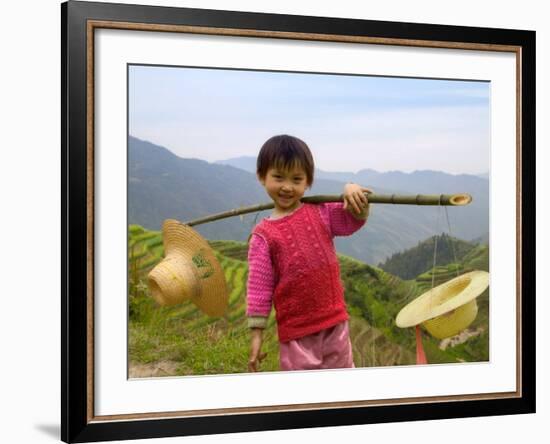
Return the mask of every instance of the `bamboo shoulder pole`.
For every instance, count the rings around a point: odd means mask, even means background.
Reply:
[[[434,205],[457,206],[463,206],[468,204],[472,201],[472,197],[468,194],[464,193],[458,194],[424,195],[404,195],[396,194],[386,195],[371,193],[367,194],[369,203],[390,204],[415,205]],[[183,223],[190,226],[197,225],[235,216],[267,210],[274,208],[274,203],[266,203],[245,207],[237,208],[221,213],[216,214]],[[301,201],[307,203],[315,203],[338,202],[343,201],[343,195],[317,195],[302,198]]]

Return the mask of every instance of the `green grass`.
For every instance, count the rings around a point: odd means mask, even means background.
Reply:
[[[143,288],[147,280],[147,274],[163,257],[162,236],[157,232],[150,232],[138,226],[131,226],[129,230],[129,271],[130,289],[129,356],[131,364],[152,364],[162,361],[177,361],[176,375],[235,373],[246,372],[250,345],[249,330],[246,323],[246,307],[245,294],[248,269],[246,261],[247,255],[246,245],[230,241],[214,242],[215,252],[224,272],[230,294],[228,312],[224,318],[212,318],[204,315],[193,303],[187,302],[170,307],[159,307]],[[262,350],[269,354],[260,366],[263,371],[278,371],[278,346],[275,323],[272,316],[264,335],[264,344]],[[142,289],[138,291],[138,284]]]
[[[250,338],[246,315],[247,244],[233,241],[214,241],[210,242],[223,269],[229,292],[229,303],[226,315],[220,318],[211,318],[203,314],[194,304],[187,302],[171,307],[159,307],[150,296],[147,287],[147,274],[163,257],[162,234],[134,225],[129,227],[129,364],[154,364],[163,361],[177,362],[175,375],[189,375],[222,374],[247,372]],[[395,326],[395,317],[404,306],[431,286],[431,270],[412,280],[404,281],[378,268],[345,256],[339,256],[341,274],[350,316],[350,330],[356,366],[379,366],[413,364],[415,360],[415,329],[400,329]],[[441,351],[438,340],[425,335],[423,343],[430,363],[488,360],[488,330],[489,296],[487,291],[478,299],[479,313],[471,328],[483,327],[484,333],[461,344]],[[278,371],[278,346],[275,317],[272,310],[264,336],[263,351],[268,352],[268,356],[261,366],[262,371]],[[480,245],[470,251],[458,265],[460,270],[488,268],[488,248]],[[453,277],[456,273],[457,263],[435,268],[435,284]]]

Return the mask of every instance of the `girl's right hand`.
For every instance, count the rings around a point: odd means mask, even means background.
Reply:
[[[260,363],[264,360],[268,353],[261,353],[261,348],[263,340],[263,329],[257,328],[251,328],[251,350],[250,357],[248,363],[248,370],[251,372],[258,372]]]

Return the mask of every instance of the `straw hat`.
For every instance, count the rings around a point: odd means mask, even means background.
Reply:
[[[223,270],[206,240],[190,227],[175,220],[166,219],[162,228],[165,257],[148,275],[150,292],[155,300],[161,305],[175,305],[190,299],[199,309],[210,316],[221,316],[225,313],[228,303],[228,294]]]
[[[396,325],[402,328],[411,327],[422,324],[432,336],[441,339],[455,335],[469,326],[477,314],[477,307],[476,298],[483,293],[489,284],[489,273],[484,271],[473,271],[459,276],[427,291],[403,308],[399,313],[396,319]]]

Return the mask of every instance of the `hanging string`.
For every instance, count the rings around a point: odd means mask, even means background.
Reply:
[[[435,275],[435,267],[436,263],[437,251],[438,235],[436,234],[434,237],[434,248],[433,261],[432,272],[431,289],[435,288],[434,287]]]
[[[416,325],[416,361],[417,365],[428,364],[424,349],[422,343],[422,335],[420,325]],[[452,239],[452,231],[447,208],[445,208],[445,214],[448,230],[448,241],[450,244],[453,255],[457,276],[458,276],[459,265],[457,261],[456,251]],[[437,252],[438,234],[434,238],[434,250],[432,268],[432,277],[431,290],[434,290],[435,280],[435,270],[437,258]],[[436,219],[436,232],[440,232],[441,198],[440,198],[438,207],[439,207]],[[429,298],[430,310],[432,309],[433,291]]]
[[[448,228],[449,236],[448,243],[450,244],[453,255],[454,262],[456,270],[455,269],[457,278],[459,275],[459,264],[457,260],[456,251],[454,246],[454,242],[452,240],[453,237],[451,227],[450,221],[447,208],[445,206],[445,214]]]
[[[436,222],[436,234],[434,237],[434,250],[433,257],[432,270],[431,289],[433,290],[435,282],[435,270],[437,257],[438,234],[441,230],[441,221],[440,223],[441,215],[441,197],[440,197],[437,209]],[[433,295],[430,295],[430,310],[432,307],[432,303]]]
[[[435,266],[436,268],[437,253],[438,237],[440,230],[441,226],[440,222],[441,210],[441,199],[440,197],[439,202],[436,211],[437,211],[436,220],[436,229],[435,231],[436,233],[434,237],[434,249],[432,267],[432,279],[431,288],[433,289],[434,288],[435,276]]]
[[[255,215],[252,226],[253,228],[256,225],[258,217],[259,217],[260,213],[261,212],[257,212]]]
[[[436,218],[436,234],[434,237],[434,248],[432,268],[432,275],[431,290],[433,290],[435,282],[435,270],[437,259],[437,254],[438,234],[441,230],[440,222],[441,210],[441,195],[439,198],[437,213]],[[423,365],[428,364],[427,358],[423,347],[422,340],[422,335],[420,325],[416,325],[416,332],[415,336],[416,344],[416,365]],[[430,310],[432,309],[433,299],[433,294],[430,294],[429,300]]]
[[[250,243],[250,242],[252,235],[253,230],[256,225],[258,217],[260,214],[260,212],[257,212],[255,215],[254,219],[250,227],[250,232],[247,239],[247,244]],[[240,216],[242,217],[242,215]],[[242,220],[244,219],[240,219]]]

